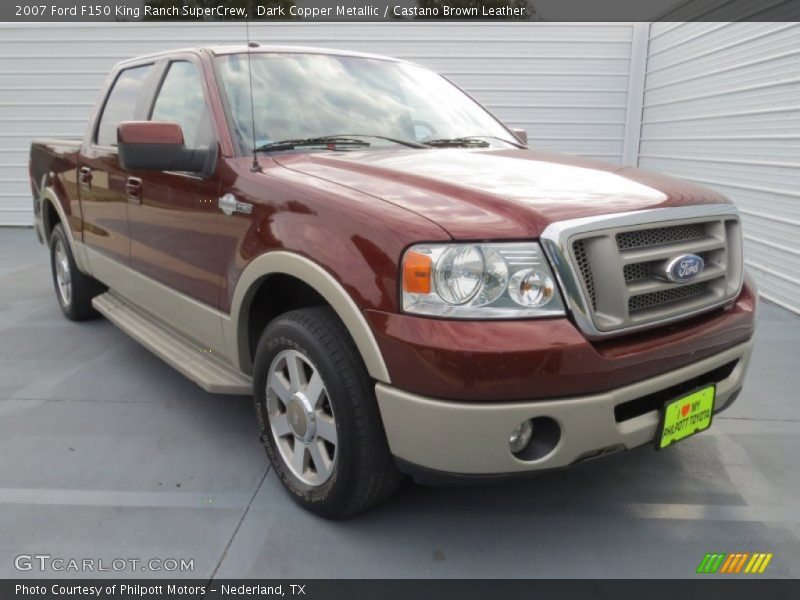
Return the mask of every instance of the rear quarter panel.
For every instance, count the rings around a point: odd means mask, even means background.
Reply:
[[[30,174],[34,203],[35,217],[40,226],[51,228],[53,224],[43,223],[43,207],[38,204],[43,186],[51,188],[67,221],[67,225],[75,236],[79,234],[83,225],[79,199],[77,172],[81,146],[81,140],[63,139],[36,139],[31,143],[30,160]]]

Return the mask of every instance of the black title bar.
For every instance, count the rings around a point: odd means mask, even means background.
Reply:
[[[74,0],[4,0],[0,5],[0,21],[15,22],[53,22],[180,21],[193,22],[235,20],[330,21],[376,21],[397,22],[427,20],[488,21],[584,21],[607,22],[630,21],[800,21],[800,0],[231,0],[93,0],[89,2]]]
[[[534,598],[568,600],[575,598],[608,599],[629,598],[646,598],[650,600],[669,600],[694,598],[736,600],[763,597],[778,600],[800,597],[800,582],[751,578],[706,576],[691,580],[368,580],[147,580],[98,579],[92,580],[0,580],[0,598],[39,600],[149,600],[198,599],[215,600],[237,598],[264,600],[279,598],[298,600],[492,600],[498,598]]]

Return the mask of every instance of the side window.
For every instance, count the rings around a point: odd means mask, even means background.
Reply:
[[[117,146],[117,127],[120,122],[132,120],[134,118],[136,105],[146,77],[152,65],[144,65],[144,66],[127,69],[120,72],[106,101],[97,131],[96,144],[103,146]]]
[[[212,130],[200,76],[197,69],[192,63],[184,61],[176,61],[171,64],[160,88],[152,111],[151,120],[156,121],[174,122],[180,124],[184,135],[185,144],[187,148],[196,148],[209,145],[212,137]]]

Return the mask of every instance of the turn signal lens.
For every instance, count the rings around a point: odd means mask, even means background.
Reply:
[[[414,251],[410,251],[406,253],[403,263],[403,290],[408,293],[419,294],[428,294],[431,292],[432,278],[432,260],[429,255]]]

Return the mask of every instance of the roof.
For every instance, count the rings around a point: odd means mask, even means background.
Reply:
[[[208,47],[207,50],[216,55],[223,55],[248,52],[248,48],[251,53],[294,53],[319,54],[359,57],[400,62],[407,62],[396,58],[381,55],[336,49],[306,46],[268,45],[259,45],[260,46],[250,48],[246,45],[232,45]]]
[[[222,45],[203,47],[192,47],[175,49],[142,55],[121,61],[121,64],[143,60],[168,56],[181,53],[198,53],[208,52],[216,56],[220,56],[248,52],[248,49],[252,54],[271,53],[319,54],[354,57],[358,57],[396,62],[408,62],[401,59],[374,54],[336,49],[305,46],[273,45],[259,45],[255,47],[250,47],[244,43],[237,45]]]

